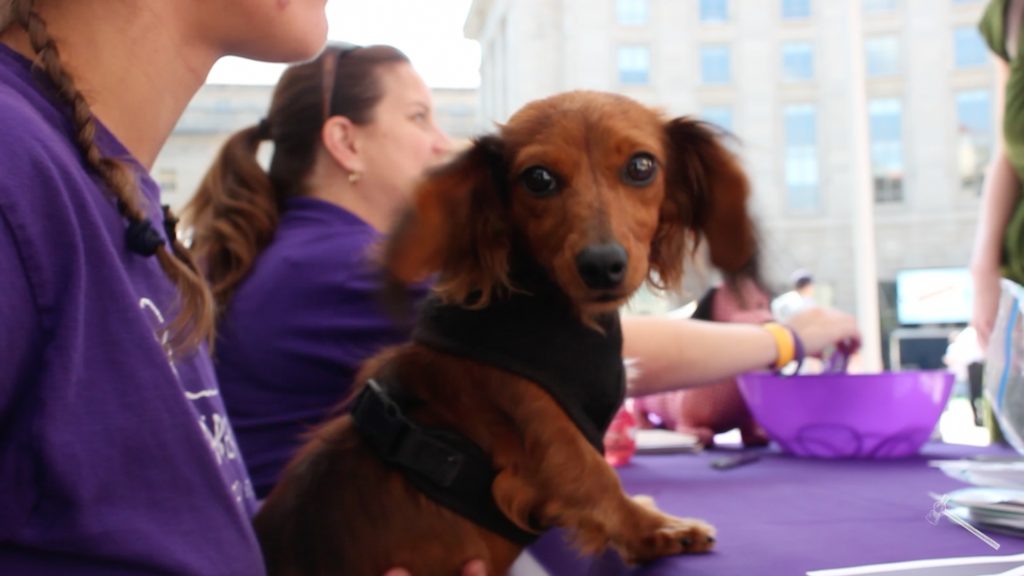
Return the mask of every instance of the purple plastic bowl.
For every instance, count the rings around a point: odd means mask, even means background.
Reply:
[[[835,374],[780,376],[769,373],[750,373],[738,377],[739,388],[754,417],[781,448],[793,455],[822,458],[899,458],[916,454],[931,435],[946,404],[954,382],[953,373],[941,371],[909,371],[865,375]]]

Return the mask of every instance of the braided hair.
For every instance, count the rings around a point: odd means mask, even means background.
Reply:
[[[164,206],[165,226],[168,238],[166,242],[154,228],[144,211],[142,196],[134,172],[125,163],[104,156],[95,143],[96,123],[89,104],[62,63],[58,46],[48,31],[46,22],[35,9],[35,0],[0,0],[0,32],[12,26],[19,26],[26,32],[35,55],[34,68],[49,78],[57,95],[70,107],[74,142],[88,166],[101,178],[125,222],[126,243],[131,252],[144,257],[155,256],[164,272],[176,287],[179,298],[176,314],[168,326],[170,346],[182,352],[193,350],[203,341],[211,341],[213,332],[213,300],[205,281],[188,252],[175,236],[173,228],[175,220],[168,207]]]

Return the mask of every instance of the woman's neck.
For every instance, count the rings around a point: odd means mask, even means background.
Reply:
[[[69,72],[97,118],[112,132],[143,166],[149,168],[190,100],[202,84],[218,55],[212,50],[186,41],[180,21],[174,17],[173,3],[150,3],[143,9],[134,3],[116,2],[75,2],[41,3],[38,9],[58,47],[64,67]],[[27,35],[20,27],[12,26],[0,36],[0,41],[29,58],[35,57]]]
[[[373,194],[368,194],[361,187],[355,186],[340,185],[330,190],[321,188],[311,195],[339,206],[358,217],[379,232],[384,233],[391,228],[395,215],[391,207],[383,206],[378,202],[373,202]]]
[[[349,174],[341,168],[335,160],[321,146],[311,172],[304,185],[309,196],[337,205],[359,218],[379,232],[383,233],[389,230],[401,207],[388,199],[393,196],[374,189],[371,182],[361,179],[354,182],[349,181]]]

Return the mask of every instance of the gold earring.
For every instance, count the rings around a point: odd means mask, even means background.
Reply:
[[[358,182],[361,178],[361,173],[357,172],[350,172],[348,175],[348,180],[350,184],[354,184]]]

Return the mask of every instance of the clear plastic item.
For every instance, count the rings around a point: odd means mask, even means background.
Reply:
[[[1024,287],[1007,279],[1001,281],[1001,295],[997,318],[990,339],[986,355],[984,381],[984,393],[991,406],[1001,431],[1008,442],[1018,453],[1024,454],[1024,312]]]
[[[603,439],[606,461],[615,468],[628,464],[637,450],[636,439],[638,424],[632,412],[631,400],[627,400],[625,404],[621,407],[613,418]]]

